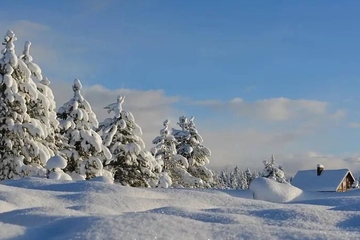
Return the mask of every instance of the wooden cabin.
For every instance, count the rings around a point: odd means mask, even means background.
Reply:
[[[291,183],[292,185],[301,189],[305,191],[332,192],[344,192],[350,189],[355,179],[350,170],[348,169],[325,169],[324,166],[319,164],[316,169],[310,170],[301,170],[297,172],[293,179]]]

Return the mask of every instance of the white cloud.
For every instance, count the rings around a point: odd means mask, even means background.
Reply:
[[[339,109],[333,112],[329,111],[329,104],[325,102],[313,100],[303,100],[305,99],[294,100],[280,97],[282,98],[273,98],[255,101],[256,102],[247,102],[240,98],[235,98],[228,102],[224,102],[211,100],[199,101],[192,102],[191,104],[213,107],[217,107],[221,106],[228,109],[235,114],[241,117],[253,118],[254,119],[266,121],[277,121],[304,120],[314,118],[320,118],[336,120],[344,118],[346,114],[345,110]]]
[[[316,101],[312,100],[293,100],[285,98],[273,98],[258,101],[250,103],[244,102],[233,102],[232,100],[230,107],[232,110],[240,115],[244,115],[272,121],[283,121],[290,120],[312,116],[316,116],[329,115],[327,109],[329,104],[325,102]]]
[[[232,104],[239,104],[244,103],[244,100],[240,98],[236,97],[238,98],[234,98],[229,102]]]
[[[348,126],[352,128],[360,128],[360,123],[358,122],[351,122],[351,124],[350,122]]]
[[[204,129],[201,127],[201,123],[197,123],[199,132],[204,137],[204,145],[212,150],[211,166],[217,169],[223,168],[226,166],[233,167],[237,165],[241,169],[245,169],[248,167],[254,170],[262,170],[263,166],[262,161],[269,159],[272,154],[288,153],[299,150],[293,146],[295,144],[308,136],[303,131],[297,130],[284,131],[280,132],[267,130],[267,131],[250,128],[244,129],[237,125],[230,126],[229,128],[220,128]]]
[[[213,106],[211,107],[223,106],[223,102],[219,100],[202,100],[200,101],[196,101],[195,105],[196,103],[196,105],[205,106]],[[191,100],[190,101],[191,103]]]

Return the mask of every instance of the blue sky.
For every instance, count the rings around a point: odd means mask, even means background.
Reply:
[[[86,39],[93,45],[84,46],[80,58],[86,58],[87,64],[99,66],[86,76],[90,82],[98,82],[98,76],[104,76],[104,72],[116,71],[119,80],[115,81],[111,76],[101,81],[105,84],[111,86],[147,89],[165,88],[170,94],[195,95],[199,99],[218,97],[225,100],[240,95],[254,101],[259,98],[279,96],[297,98],[315,98],[321,100],[337,99],[341,101],[349,97],[359,75],[360,33],[357,29],[360,19],[358,15],[359,3],[352,1],[345,3],[337,1],[304,1],[300,2],[280,1],[229,1],[225,4],[217,1],[184,1],[73,1],[33,1],[27,5],[17,1],[8,4],[10,9],[17,9],[17,15],[2,9],[5,14],[2,18],[14,20],[27,20],[48,25],[67,39],[63,44],[73,43],[79,48]],[[197,95],[199,86],[203,86],[208,89]],[[92,57],[94,54],[105,55],[102,60]],[[181,88],[185,83],[195,87],[188,89]]]
[[[198,128],[204,131],[204,140],[212,146],[217,165],[249,165],[251,159],[259,159],[260,169],[262,159],[272,153],[280,156],[279,161],[288,162],[290,169],[295,161],[305,161],[298,168],[313,167],[318,159],[335,167],[349,163],[343,159],[356,159],[360,151],[360,112],[358,91],[360,87],[360,23],[360,2],[354,1],[172,1],[159,0],[139,1],[134,0],[104,1],[87,0],[39,1],[14,1],[5,2],[0,10],[0,29],[5,33],[6,28],[14,28],[19,37],[18,46],[26,40],[33,41],[33,55],[46,74],[58,84],[69,84],[77,76],[90,90],[93,85],[100,85],[115,94],[116,90],[149,94],[153,90],[162,90],[152,108],[166,105],[166,110],[160,111],[158,128],[162,128],[160,118],[167,117],[177,119],[177,114],[196,115]],[[360,170],[357,161],[352,161],[352,167]],[[143,116],[142,122],[146,124],[149,120]],[[234,147],[225,146],[228,140]],[[140,110],[141,106],[130,105]],[[153,101],[150,95],[148,101]]]

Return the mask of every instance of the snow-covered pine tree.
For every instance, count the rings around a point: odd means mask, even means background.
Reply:
[[[211,187],[212,188],[219,189],[223,189],[222,184],[221,176],[221,172],[215,172],[217,171],[213,172],[213,181]]]
[[[241,171],[239,175],[238,183],[239,182],[237,189],[248,189],[249,187],[249,185],[247,181],[246,173],[245,171]]]
[[[155,158],[163,162],[163,172],[172,168],[172,158],[177,154],[176,150],[176,146],[177,142],[175,138],[171,135],[170,136],[169,125],[170,122],[167,118],[163,123],[164,128],[160,130],[160,136],[158,136],[151,142],[156,145],[150,150]]]
[[[257,177],[256,172],[251,172],[249,168],[247,168],[245,172],[245,175],[247,184],[247,188],[249,188],[250,184],[254,178],[255,179]]]
[[[26,174],[23,169],[24,161],[24,156],[18,155],[17,152],[22,149],[23,142],[19,139],[14,131],[22,128],[23,118],[30,119],[26,112],[27,108],[23,94],[19,93],[18,85],[17,81],[13,77],[15,69],[18,70],[18,61],[15,52],[14,42],[16,39],[15,35],[12,31],[8,31],[4,39],[5,49],[1,50],[3,55],[0,61],[1,87],[0,92],[1,92],[0,105],[0,123],[1,121],[0,129],[1,133],[0,144],[0,152],[1,156],[0,167],[0,180],[22,177]]]
[[[288,183],[287,178],[286,180],[285,174],[282,167],[281,166],[277,167],[275,167],[275,158],[272,154],[270,162],[264,161],[263,162],[265,167],[262,174],[262,177],[270,178],[275,180],[281,183]]]
[[[161,171],[161,164],[157,162],[150,152],[145,150],[145,145],[140,135],[142,135],[141,127],[136,124],[134,116],[131,112],[122,110],[122,105],[126,97],[118,96],[116,103],[112,103],[105,107],[108,111],[108,113],[112,112],[116,113],[114,117],[105,119],[104,122],[100,123],[98,131],[101,134],[104,145],[109,148],[113,156],[113,161],[109,166],[114,173],[114,180],[124,185],[128,185],[134,187],[156,187],[159,180],[159,174]]]
[[[227,173],[227,169],[225,169],[219,172],[214,172],[213,177],[213,181],[212,186],[213,188],[222,189],[227,189],[227,179],[228,175]]]
[[[189,120],[183,116],[179,118],[178,124],[182,130],[172,129],[172,134],[178,142],[177,147],[177,153],[181,155],[187,159],[189,164],[188,172],[193,176],[199,179],[198,183],[197,183],[192,187],[210,187],[213,180],[213,172],[204,166],[209,163],[209,158],[211,154],[210,150],[202,145],[203,141],[202,137],[199,135],[194,123],[194,117],[191,117]]]
[[[220,176],[220,182],[222,186],[222,189],[229,189],[231,188],[230,175],[231,174],[228,169],[225,169],[221,171]]]
[[[33,58],[30,54],[30,50],[31,42],[27,41],[24,47],[23,54],[18,57],[20,58],[27,66],[31,73],[31,77],[38,91],[37,98],[33,99],[29,102],[28,112],[31,118],[38,122],[38,124],[44,126],[46,138],[44,143],[48,148],[52,150],[55,155],[62,155],[63,157],[67,157],[59,151],[66,148],[70,147],[65,145],[65,141],[60,133],[59,128],[59,123],[57,119],[56,109],[56,105],[53,93],[50,87],[50,82],[47,77],[43,77],[41,68],[37,64],[33,62]]]
[[[0,93],[0,180],[16,178],[31,175],[43,175],[47,172],[44,168],[47,161],[53,154],[52,150],[43,144],[46,140],[46,131],[45,127],[41,125],[37,119],[32,118],[29,114],[29,106],[32,101],[38,97],[38,92],[35,84],[31,78],[31,72],[24,62],[16,56],[14,41],[17,39],[15,35],[10,29],[5,36],[3,44],[5,47],[2,51],[3,56],[0,60],[0,74],[1,78]]]
[[[212,185],[216,188],[225,189],[248,189],[252,180],[260,176],[258,171],[251,172],[249,168],[248,168],[244,171],[240,171],[237,166],[231,171],[227,169],[221,170],[219,174],[215,173],[214,181],[216,181],[217,182]]]
[[[93,112],[89,103],[81,94],[82,85],[79,79],[75,79],[72,88],[74,92],[74,96],[60,108],[57,113],[57,116],[60,122],[61,132],[68,140],[68,144],[74,148],[72,149],[66,149],[64,152],[68,158],[68,162],[67,166],[64,170],[70,174],[75,179],[89,179],[98,176],[102,176],[104,173],[103,165],[106,165],[110,163],[112,156],[109,150],[102,142],[101,136],[94,130],[98,127],[98,121],[94,112]]]
[[[169,127],[170,120],[165,120],[163,124],[164,128],[160,130],[160,136],[158,136],[152,141],[156,146],[151,149],[152,153],[158,161],[163,162],[163,171],[161,177],[165,177],[170,176],[172,184],[173,187],[192,187],[197,184],[200,180],[188,173],[187,169],[189,166],[188,159],[177,153],[176,146],[178,142],[177,141],[174,136],[170,134]]]
[[[249,185],[249,183],[247,177],[247,171],[241,171],[238,167],[236,165],[232,172],[229,172],[228,175],[230,176],[226,177],[229,179],[227,185],[228,188],[231,189],[248,189]]]
[[[241,173],[238,167],[239,166],[235,166],[234,170],[231,172],[230,177],[230,183],[231,187],[229,188],[233,189],[236,189],[241,188],[242,183],[241,182]]]

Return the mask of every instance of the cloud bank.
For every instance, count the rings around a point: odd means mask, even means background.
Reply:
[[[295,100],[281,97],[279,98],[274,98],[259,100],[252,102],[247,102],[240,98],[234,98],[230,101],[226,102],[215,100],[195,101],[190,104],[210,107],[216,109],[227,109],[232,113],[240,117],[243,117],[266,121],[277,121],[304,120],[314,118],[325,118],[335,120],[343,119],[346,115],[345,110],[341,109],[334,111],[329,111],[329,103],[315,100],[307,100],[303,99]]]

